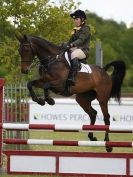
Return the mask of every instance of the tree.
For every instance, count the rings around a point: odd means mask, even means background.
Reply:
[[[4,75],[8,81],[12,82],[17,81],[15,82],[20,82],[21,79],[20,74],[20,59],[19,55],[17,51],[18,47],[18,42],[15,38],[15,34],[14,36],[16,30],[24,34],[32,35],[36,35],[47,38],[51,41],[58,44],[63,41],[67,41],[70,35],[70,29],[72,29],[72,22],[69,16],[70,11],[76,8],[75,7],[73,0],[67,1],[61,0],[60,2],[60,6],[56,6],[56,4],[52,3],[51,4],[49,0],[13,0],[4,0],[0,2],[0,21],[3,21],[3,30],[4,37],[1,37],[0,54],[1,52],[0,59],[0,64],[1,68],[3,68],[1,75],[3,76]],[[10,27],[9,28],[12,32],[10,36],[6,34],[7,32],[7,27]],[[6,28],[4,28],[4,23],[5,25],[10,19],[11,25],[6,25]],[[6,76],[5,74],[6,71]]]

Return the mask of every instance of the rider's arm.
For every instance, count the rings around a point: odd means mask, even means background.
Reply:
[[[91,37],[90,36],[89,28],[87,25],[86,27],[82,29],[79,33],[80,33],[78,39],[72,42],[71,44],[75,47],[79,47],[83,45],[86,41],[87,40]]]

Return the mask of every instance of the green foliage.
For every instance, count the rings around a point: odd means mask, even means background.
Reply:
[[[17,62],[16,64],[17,59],[18,61],[18,56],[16,56],[17,54],[16,50],[14,50],[15,48],[15,44],[14,41],[6,37],[5,38],[4,42],[1,43],[0,48],[0,64],[3,68],[4,67],[6,73],[11,73],[12,71],[14,72],[19,69],[14,66],[19,63]],[[12,47],[13,45],[14,47]],[[12,56],[13,54],[13,58]]]
[[[88,12],[88,21],[96,30],[95,34],[93,36],[93,40],[97,40],[98,39],[102,42],[103,54],[103,61],[104,65],[108,63],[113,60],[117,59],[121,59],[125,61],[127,69],[126,76],[124,80],[124,93],[127,89],[127,92],[132,92],[133,80],[133,51],[132,53],[133,45],[133,27],[127,28],[125,24],[122,21],[120,24],[112,20],[105,20],[97,16],[96,14]],[[90,56],[87,62],[94,63],[95,59],[95,49],[91,49],[90,52]]]
[[[37,73],[37,69],[32,69],[32,72],[27,76],[22,75],[20,71],[20,57],[18,53],[18,42],[15,37],[15,32],[18,31],[23,34],[40,36],[47,39],[55,44],[59,44],[68,40],[71,34],[73,26],[73,22],[69,16],[70,12],[71,12],[77,8],[78,4],[79,3],[75,4],[74,0],[60,0],[59,4],[57,5],[50,0],[4,0],[0,2],[0,59],[0,77],[6,77],[8,82],[17,82],[25,80],[30,79],[36,75],[33,73]],[[127,68],[128,70],[124,86],[132,86],[133,74],[132,70],[133,60],[133,51],[132,53],[133,45],[133,27],[129,28],[122,22],[118,24],[118,23],[112,20],[105,20],[93,13],[86,11],[87,15],[87,23],[90,27],[91,36],[90,51],[90,55],[88,59],[88,63],[95,63],[95,44],[98,39],[102,44],[103,50],[104,64],[105,64],[115,59],[123,59],[126,63]]]
[[[18,31],[22,33],[22,34],[33,35],[44,37],[53,42],[58,44],[63,41],[67,41],[70,35],[70,31],[72,28],[72,21],[69,16],[71,10],[76,8],[75,4],[74,4],[73,0],[68,1],[60,0],[60,8],[48,0],[29,1],[31,0],[3,0],[0,4],[0,22],[2,27],[0,30],[1,31],[0,38],[0,73],[1,77],[5,77],[8,82],[19,82],[26,79],[30,79],[34,73],[34,69],[28,76],[22,76],[20,69],[20,57],[18,53],[18,42],[15,37],[15,32]],[[8,23],[9,18],[12,24]]]

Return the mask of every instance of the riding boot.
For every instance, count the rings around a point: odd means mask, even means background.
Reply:
[[[77,73],[79,65],[78,58],[75,58],[71,60],[71,69],[68,79],[68,83],[72,85],[75,85],[75,80]]]

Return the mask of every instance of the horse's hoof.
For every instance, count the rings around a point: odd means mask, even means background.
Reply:
[[[113,150],[113,148],[111,147],[106,147],[106,151],[108,152],[112,152]]]
[[[45,100],[41,98],[39,98],[37,102],[39,105],[44,106],[45,104]]]
[[[88,134],[88,139],[89,137],[90,141],[97,141],[97,138],[92,136],[91,134]]]
[[[32,98],[32,101],[37,102],[39,100]]]
[[[46,100],[45,101],[50,105],[54,105],[55,103],[54,99],[53,99],[49,97],[44,99]]]
[[[92,137],[94,138],[90,141],[97,141],[97,138],[96,137]]]

